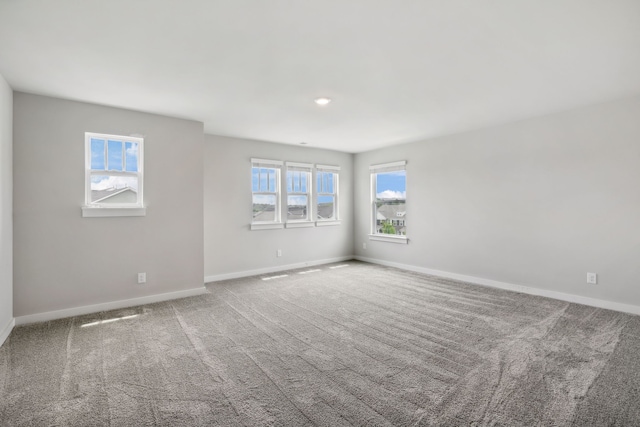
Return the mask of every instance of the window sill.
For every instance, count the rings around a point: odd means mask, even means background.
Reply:
[[[82,206],[82,217],[135,217],[146,216],[146,207],[94,207]]]
[[[313,227],[314,225],[314,223],[310,221],[305,221],[303,222],[287,222],[286,224],[286,228],[296,228]]]
[[[408,238],[405,236],[390,235],[378,234],[370,234],[369,236],[369,240],[387,242],[401,244],[408,244]]]
[[[325,220],[321,221],[317,221],[316,223],[316,226],[320,227],[327,226],[332,226],[341,225],[341,221],[339,220]]]
[[[284,224],[282,223],[252,223],[250,227],[251,230],[259,230],[276,229],[280,229],[284,228]]]

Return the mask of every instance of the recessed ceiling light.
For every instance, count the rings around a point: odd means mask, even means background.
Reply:
[[[315,103],[322,106],[326,105],[331,102],[331,98],[321,97],[315,99]]]

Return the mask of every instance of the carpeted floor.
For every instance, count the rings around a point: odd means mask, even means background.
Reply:
[[[257,277],[208,284],[209,295],[19,327],[0,349],[0,426],[314,426],[416,426],[640,426],[640,317],[351,261],[276,274],[268,280]]]

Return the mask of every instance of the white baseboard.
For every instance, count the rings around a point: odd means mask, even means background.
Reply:
[[[205,283],[213,282],[232,279],[273,273],[288,270],[337,262],[346,261],[354,259],[354,256],[350,255],[349,256],[345,256],[321,260],[285,265],[251,270],[247,270],[239,272],[227,273],[216,275],[205,276]]]
[[[532,295],[541,296],[574,303],[612,310],[633,314],[640,315],[640,306],[626,304],[570,294],[543,289],[492,280],[432,269],[376,259],[358,256],[354,256],[354,259],[367,262],[432,275],[466,282],[496,288],[519,292]]]
[[[0,330],[0,347],[2,346],[10,334],[14,327],[16,323],[16,319],[12,318],[4,327],[4,328]]]
[[[208,292],[205,287],[201,287],[192,289],[153,295],[142,297],[85,306],[28,315],[15,317],[15,325],[21,325],[38,322],[42,322],[69,317],[100,312],[159,302],[204,294]]]

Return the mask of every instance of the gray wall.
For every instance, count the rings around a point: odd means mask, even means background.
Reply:
[[[640,306],[640,96],[496,127],[379,150],[356,155],[354,160],[355,204],[355,249],[357,255],[387,261]],[[369,164],[407,159],[407,191],[408,245],[369,241]],[[586,285],[586,272],[598,272],[599,284]]]
[[[13,139],[12,135],[13,95],[12,90],[0,74],[0,335],[13,319],[13,272],[12,250],[13,245],[12,230],[12,148]]]
[[[205,277],[251,270],[276,268],[280,266],[324,260],[353,255],[352,166],[353,155],[333,151],[209,135],[205,135],[204,159],[205,163],[204,179],[205,239]],[[252,206],[251,195],[251,157],[341,166],[339,191],[341,226],[266,230],[250,230]],[[282,257],[276,257],[277,248],[282,250]]]
[[[202,173],[203,127],[201,123],[149,114],[16,92],[14,98],[14,309],[15,317],[33,314],[203,287],[203,232]],[[145,164],[144,190],[147,213],[146,217],[81,218],[81,207],[84,202],[84,135],[85,131],[123,135],[140,134],[145,136],[144,158]],[[137,285],[137,272],[146,272],[148,284]]]

